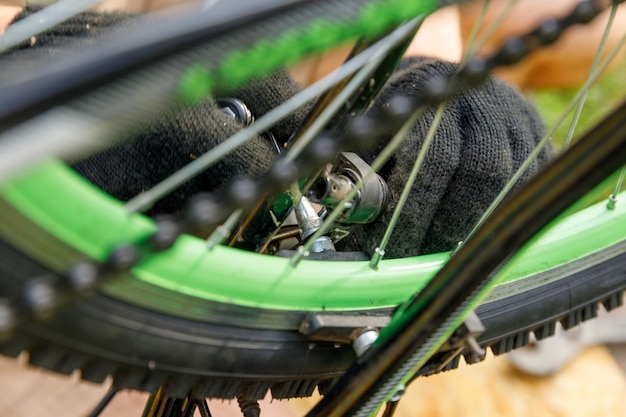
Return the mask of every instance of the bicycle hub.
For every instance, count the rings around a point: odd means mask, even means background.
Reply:
[[[381,212],[385,205],[388,193],[388,187],[384,180],[376,173],[372,171],[371,167],[356,154],[349,152],[339,154],[336,164],[328,166],[314,182],[308,193],[308,198],[313,202],[329,207],[334,208],[343,203],[347,206],[339,221],[346,223],[368,223],[374,221]],[[344,202],[351,193],[355,195]],[[357,192],[353,191],[357,187]]]

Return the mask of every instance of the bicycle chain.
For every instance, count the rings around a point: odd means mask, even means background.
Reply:
[[[344,150],[358,150],[372,145],[386,132],[400,127],[422,106],[435,106],[456,95],[459,84],[471,88],[478,86],[497,67],[515,64],[531,53],[556,41],[564,31],[575,25],[588,23],[606,8],[625,0],[586,0],[577,4],[570,13],[561,18],[550,18],[545,20],[529,33],[508,39],[500,49],[488,56],[471,58],[457,73],[449,77],[433,77],[419,98],[394,97],[385,108],[353,119],[341,135],[323,134],[309,144],[295,160],[288,161],[281,157],[276,160],[265,177],[257,181],[246,179],[236,181],[223,189],[194,196],[188,205],[182,218],[164,217],[155,219],[157,227],[155,232],[142,241],[116,247],[104,263],[82,262],[71,266],[60,285],[32,280],[25,285],[20,300],[11,302],[0,300],[0,340],[8,340],[21,323],[43,316],[49,317],[61,305],[81,295],[87,295],[106,279],[120,273],[127,272],[148,255],[169,249],[183,233],[208,235],[217,229],[234,210],[251,207],[264,193],[284,190],[295,181],[317,171],[319,167],[333,160],[338,153]],[[520,346],[524,341],[505,342],[500,350],[504,352]],[[446,369],[452,368],[459,361],[457,356]],[[621,304],[620,300],[615,299],[610,303],[611,307]]]

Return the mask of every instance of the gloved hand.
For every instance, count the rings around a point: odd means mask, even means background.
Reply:
[[[138,132],[134,132],[130,140],[73,165],[78,172],[110,194],[123,201],[130,199],[144,190],[148,189],[240,130],[243,126],[220,109],[213,99],[208,99],[201,103],[155,119]],[[258,136],[236,149],[203,172],[162,199],[151,209],[150,214],[172,213],[180,210],[191,197],[200,192],[214,190],[231,182],[234,178],[243,177],[257,179],[267,172],[277,154],[274,144],[264,137]],[[278,71],[260,83],[254,83],[239,90],[234,95],[246,105],[255,117],[260,117],[276,105],[288,99],[299,90],[295,82],[283,71]],[[279,143],[284,143],[306,113],[306,109],[302,108],[272,128],[272,132]]]
[[[480,216],[545,134],[542,121],[533,106],[512,87],[491,76],[480,88],[469,90],[461,85],[462,94],[447,103],[444,114],[410,195],[386,251],[387,259],[452,250],[469,232]],[[390,189],[390,203],[376,222],[355,229],[338,248],[355,249],[360,248],[370,252],[377,247],[433,119],[437,109],[428,108],[391,159],[381,171]],[[376,106],[382,107],[397,93],[416,97],[433,75],[449,76],[455,72],[457,65],[425,58],[411,58],[403,61],[376,102]],[[520,185],[531,177],[549,159],[551,151],[546,147],[521,178]],[[370,160],[382,146],[369,155]]]
[[[116,146],[73,164],[74,169],[108,193],[121,200],[125,201],[148,189],[237,132],[243,126],[222,111],[212,98],[198,104],[151,120]],[[41,65],[42,60],[62,59],[79,47],[88,47],[100,38],[130,25],[138,16],[121,13],[104,13],[86,12],[69,19],[0,56],[0,76],[25,67]],[[172,213],[182,208],[191,196],[200,192],[213,190],[239,177],[258,178],[268,170],[276,155],[275,146],[265,138],[255,137],[244,146],[238,148],[223,159],[155,204],[148,214]],[[299,91],[299,87],[288,75],[286,71],[279,71],[266,78],[263,82],[249,83],[238,90],[236,96],[245,103],[254,116],[258,118]],[[308,111],[303,107],[273,127],[272,132],[279,142],[285,142]],[[14,23],[38,11],[40,7],[28,6],[15,18]]]
[[[387,257],[401,257],[450,250],[465,237],[477,219],[544,134],[541,120],[530,104],[511,87],[491,77],[482,87],[467,92],[447,104],[445,113],[434,139],[387,251]],[[126,200],[147,189],[242,128],[210,99],[193,107],[155,119],[128,141],[75,164],[75,169],[104,190],[119,199]],[[152,214],[175,212],[195,193],[214,189],[239,176],[258,178],[268,169],[276,154],[272,144],[258,136],[158,203],[152,210]],[[396,153],[380,172],[390,189],[389,205],[377,220],[370,224],[354,226],[350,236],[340,242],[337,249],[373,251],[380,240],[435,113],[432,108],[426,111]],[[15,58],[39,58],[64,51],[77,43],[89,41],[94,31],[128,22],[128,15],[103,15],[88,13],[69,20],[53,30],[54,34],[41,35],[38,42],[26,44],[2,57],[3,62]],[[453,74],[456,65],[428,59],[412,58],[403,61],[374,105],[383,106],[397,93],[416,95],[432,76]],[[232,95],[244,102],[255,116],[259,117],[298,92],[298,87],[283,70],[265,79],[248,84]],[[306,115],[306,109],[302,109],[271,129],[280,143],[285,141]],[[548,158],[550,151],[546,150],[524,175],[522,182],[532,176]],[[382,145],[363,156],[371,161],[381,149]]]

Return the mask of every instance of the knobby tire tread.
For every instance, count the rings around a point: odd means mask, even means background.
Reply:
[[[65,375],[79,369],[83,378],[93,382],[103,382],[107,376],[112,375],[117,387],[154,392],[161,384],[166,384],[168,395],[183,397],[192,392],[198,397],[233,398],[241,388],[261,399],[269,389],[275,398],[309,396],[319,384],[323,391],[353,362],[354,355],[350,346],[316,342],[312,343],[295,331],[257,330],[215,325],[170,317],[111,299],[105,295],[97,293],[89,297],[64,306],[50,318],[27,322],[13,337],[0,343],[0,353],[15,357],[26,350],[30,363]],[[476,312],[487,330],[477,340],[497,355],[528,344],[531,331],[539,339],[553,334],[557,323],[570,327],[595,316],[599,305],[609,309],[622,305],[622,292],[626,289],[626,252],[615,257],[543,286],[481,305]],[[5,246],[0,252],[0,264],[4,257],[23,257],[24,262],[35,263]],[[458,356],[445,369],[453,369],[458,363]],[[438,366],[434,361],[426,367],[424,373]],[[42,273],[43,268],[35,266]]]

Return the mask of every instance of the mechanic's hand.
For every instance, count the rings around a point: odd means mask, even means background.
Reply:
[[[492,77],[478,88],[471,90],[464,89],[464,93],[446,104],[444,115],[425,160],[386,252],[386,257],[401,257],[452,250],[466,236],[480,216],[544,135],[544,127],[536,111],[514,88]],[[364,249],[370,253],[377,247],[380,240],[436,112],[434,108],[429,107],[381,173],[389,185],[391,203],[377,221],[354,230],[341,246],[351,249]],[[383,106],[396,94],[418,95],[431,77],[438,75],[452,75],[456,69],[456,64],[422,58],[413,58],[404,60],[377,101],[376,106]],[[551,150],[545,149],[521,179],[520,184],[532,176],[549,157]]]
[[[478,218],[545,133],[541,120],[530,104],[511,87],[491,77],[479,88],[470,91],[449,102],[423,166],[387,251],[387,257],[401,257],[450,250],[465,237]],[[226,114],[209,98],[203,103],[152,120],[126,142],[75,164],[75,169],[104,190],[121,200],[126,200],[149,188],[239,130],[242,126]],[[266,172],[276,155],[273,145],[263,138],[256,137],[158,203],[150,213],[170,213],[180,210],[195,193],[214,189],[239,176],[257,178]],[[352,234],[338,245],[339,249],[372,251],[378,244],[434,116],[435,108],[427,110],[381,173],[388,183],[390,191],[389,206],[374,223],[354,226]],[[3,64],[14,60],[61,56],[76,43],[90,42],[94,34],[125,24],[134,17],[128,15],[85,13],[60,25],[51,31],[1,57]],[[410,58],[405,59],[377,100],[375,106],[383,106],[396,94],[418,95],[430,78],[437,75],[451,75],[457,65],[431,59]],[[252,82],[232,95],[244,102],[257,118],[296,93],[299,87],[283,70],[267,78]],[[307,109],[302,109],[271,129],[279,142],[284,142],[302,121]],[[536,172],[550,155],[546,149],[523,177],[523,182]],[[372,160],[382,145],[364,157]],[[33,11],[28,9],[21,16]]]

